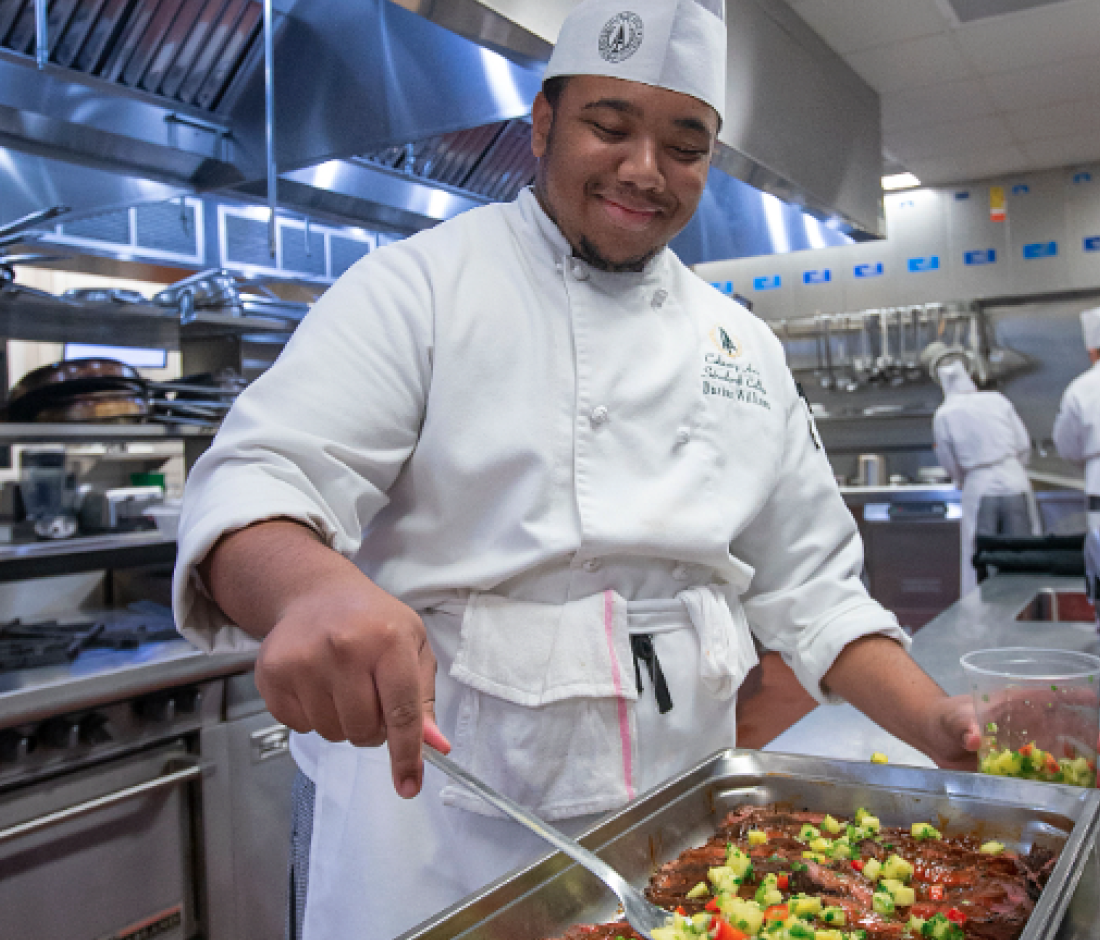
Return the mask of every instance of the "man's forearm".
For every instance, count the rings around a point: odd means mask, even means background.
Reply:
[[[252,636],[262,640],[279,620],[291,602],[324,581],[332,579],[357,578],[367,586],[372,583],[348,560],[322,543],[314,531],[303,525],[286,519],[276,519],[259,523],[228,534],[219,541],[199,566],[200,575],[215,601],[229,618]]]
[[[840,696],[893,735],[926,753],[933,753],[940,746],[934,706],[947,698],[946,694],[915,662],[896,641],[881,635],[871,635],[854,641],[845,647],[823,679],[823,686],[829,691]]]

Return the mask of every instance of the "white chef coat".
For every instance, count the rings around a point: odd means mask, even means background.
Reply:
[[[1011,402],[999,392],[979,391],[970,383],[969,389],[958,390],[945,386],[945,400],[934,414],[933,427],[937,458],[962,490],[960,532],[960,590],[963,596],[977,587],[977,577],[972,560],[979,503],[984,496],[1031,495],[1031,488],[1025,467],[1030,451],[1030,440],[1027,430]]]
[[[223,533],[262,519],[287,516],[309,525],[385,589],[422,613],[439,663],[436,706],[440,727],[453,741],[462,689],[450,675],[463,626],[453,607],[475,591],[530,602],[563,604],[613,590],[633,607],[670,599],[691,585],[717,585],[766,646],[781,651],[807,689],[824,702],[820,680],[847,642],[877,632],[908,642],[893,616],[869,599],[860,581],[862,546],[774,335],[766,325],[703,282],[664,249],[640,273],[606,274],[571,256],[570,246],[528,190],[515,203],[478,209],[363,258],[330,289],[299,326],[277,363],[242,394],[189,478],[183,506],[174,602],[180,631],[206,650],[254,645],[207,596],[194,569]],[[428,768],[424,795],[408,803],[393,795],[386,753],[294,735],[291,750],[318,788],[305,931],[310,940],[369,929],[371,936],[390,937],[543,850],[510,823],[442,805],[435,768]],[[654,638],[675,706],[658,716],[649,687],[637,703],[637,792],[735,740],[732,701],[709,695],[698,678],[706,655],[695,632],[657,630]]]
[[[1083,463],[1085,468],[1085,490],[1088,495],[1100,496],[1100,362],[1070,383],[1063,395],[1059,411],[1054,424],[1053,438],[1057,451],[1062,458],[1077,463]]]

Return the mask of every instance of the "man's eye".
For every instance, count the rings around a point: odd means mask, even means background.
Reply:
[[[706,156],[708,152],[704,149],[676,147],[673,150],[677,157],[686,161],[692,161],[700,159]]]
[[[620,130],[597,122],[592,122],[592,126],[599,134],[612,139],[619,139],[625,136],[625,131]]]

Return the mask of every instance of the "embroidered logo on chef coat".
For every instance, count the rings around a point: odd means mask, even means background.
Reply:
[[[710,332],[709,336],[712,342],[726,356],[732,359],[738,358],[742,355],[744,350],[742,345],[739,340],[731,335],[721,325],[715,325]]]
[[[612,63],[619,63],[631,57],[640,46],[644,36],[644,25],[640,17],[628,10],[618,14],[606,23],[600,34],[598,47],[601,57]]]
[[[704,394],[754,405],[770,410],[771,406],[768,394],[759,372],[753,364],[742,359],[745,350],[742,342],[720,325],[715,325],[708,335],[717,352],[708,349],[705,354],[702,379]]]

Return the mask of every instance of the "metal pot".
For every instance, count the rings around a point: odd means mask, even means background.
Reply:
[[[886,460],[884,456],[879,454],[859,454],[857,463],[858,467],[857,478],[860,486],[880,486],[885,484],[887,479]]]

